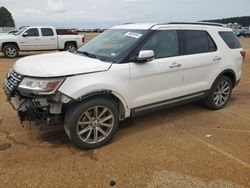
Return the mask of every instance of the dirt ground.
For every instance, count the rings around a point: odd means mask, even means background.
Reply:
[[[82,151],[74,147],[69,141],[62,127],[31,127],[27,124],[22,127],[15,112],[6,101],[4,93],[0,89],[0,187],[69,187],[100,188],[110,187],[129,188],[141,187],[150,188],[176,187],[181,188],[227,188],[250,187],[250,39],[241,39],[242,45],[248,54],[243,66],[243,78],[238,87],[234,89],[230,102],[225,109],[218,111],[211,111],[198,104],[190,104],[140,117],[133,120],[123,122],[120,129],[114,139],[110,144],[95,150]],[[7,59],[0,53],[0,84],[3,84],[5,75],[17,59]],[[34,53],[22,53],[23,57]]]

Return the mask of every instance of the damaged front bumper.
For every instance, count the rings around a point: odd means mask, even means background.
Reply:
[[[32,97],[22,96],[17,92],[11,97],[6,91],[7,99],[11,105],[18,113],[19,118],[22,124],[25,121],[33,122],[37,125],[48,124],[61,123],[63,120],[64,114],[63,107],[62,109],[63,104],[61,101],[53,100],[57,97],[55,96],[51,97],[51,98],[47,96],[47,97],[40,96]]]
[[[33,122],[37,125],[46,124],[51,124],[60,123],[63,121],[64,115],[65,110],[64,109],[67,105],[72,99],[64,95],[59,92],[55,92],[54,94],[48,95],[37,95],[33,93],[26,91],[19,91],[18,86],[24,77],[12,70],[8,74],[4,84],[3,89],[7,97],[7,100],[18,113],[19,118],[22,124],[25,121]]]

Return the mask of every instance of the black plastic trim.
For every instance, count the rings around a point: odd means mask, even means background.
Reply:
[[[175,24],[190,25],[200,25],[211,26],[215,26],[224,27],[224,25],[219,23],[205,22],[172,22],[168,23],[165,23],[171,25],[171,24]]]
[[[133,117],[143,115],[148,113],[162,110],[177,106],[184,104],[193,102],[198,101],[204,98],[208,95],[209,91],[210,90],[206,90],[204,91],[198,92],[191,94],[163,101],[146,105],[145,105],[131,109],[131,117]]]

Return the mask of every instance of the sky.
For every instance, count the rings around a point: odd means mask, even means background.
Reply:
[[[174,21],[195,21],[230,17],[241,16],[250,16],[250,0],[0,0],[0,7],[3,6],[7,8],[12,14],[17,26],[24,25],[45,25],[59,27],[92,28],[108,28],[118,24],[136,22],[159,23],[164,23]]]

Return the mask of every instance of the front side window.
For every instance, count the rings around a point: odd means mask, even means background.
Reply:
[[[210,36],[206,31],[196,30],[184,30],[183,32],[186,43],[185,55],[186,54],[195,54],[211,52],[218,50],[214,42]]]
[[[39,33],[37,28],[30,28],[32,29],[28,29],[28,30],[24,32],[28,34],[26,35],[29,37],[34,37],[39,36]]]
[[[160,58],[164,58],[168,57],[177,56],[179,55],[179,51],[178,36],[177,31],[173,30],[165,30],[163,31],[159,31],[152,36],[145,44],[142,48],[141,50],[153,50],[155,54],[155,58],[157,59]]]
[[[53,30],[50,28],[41,28],[42,37],[43,36],[54,36]]]

